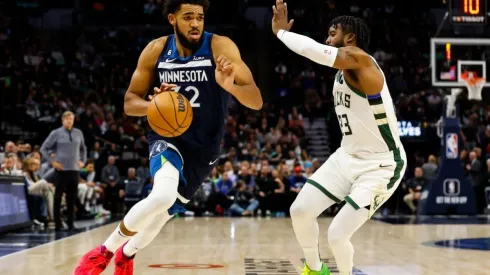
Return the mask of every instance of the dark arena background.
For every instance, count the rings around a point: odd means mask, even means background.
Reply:
[[[0,274],[19,275],[71,275],[81,256],[94,247],[103,243],[131,207],[150,194],[153,184],[150,174],[147,133],[150,128],[145,117],[131,117],[124,113],[124,97],[141,52],[151,40],[175,32],[162,12],[165,0],[0,0]],[[288,0],[289,17],[296,19],[292,31],[325,43],[330,20],[340,15],[353,15],[364,19],[372,31],[369,52],[382,68],[395,105],[400,136],[408,158],[407,168],[400,185],[392,196],[351,239],[355,249],[353,274],[383,275],[462,274],[490,274],[490,107],[489,103],[490,43],[488,0],[428,0],[423,2],[393,1]],[[313,62],[289,50],[271,31],[273,0],[210,0],[211,6],[205,18],[206,31],[227,36],[236,43],[262,94],[264,104],[260,112],[245,108],[234,99],[230,100],[226,120],[208,122],[225,124],[225,130],[218,164],[186,206],[186,212],[173,217],[149,246],[139,252],[135,260],[135,274],[299,274],[304,258],[291,224],[289,208],[306,181],[339,147],[342,137],[331,93],[336,70]],[[52,131],[62,126],[62,114],[68,110],[75,114],[74,127],[82,132],[88,160],[81,167],[75,196],[74,227],[68,219],[70,196],[64,194],[59,205],[53,197],[57,188],[68,188],[58,177],[53,166],[54,152],[40,150]],[[320,255],[333,274],[339,273],[328,241],[328,226],[342,207],[351,207],[342,202],[320,214]],[[236,194],[244,184],[252,198],[244,205]],[[53,206],[61,213],[62,226],[55,225]],[[114,267],[112,263],[103,274],[112,274]],[[47,187],[41,192],[33,187],[40,184]]]

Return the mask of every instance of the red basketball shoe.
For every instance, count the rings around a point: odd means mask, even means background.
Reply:
[[[103,272],[110,262],[114,254],[109,251],[103,245],[97,247],[90,251],[82,257],[78,265],[75,269],[73,275],[98,275]]]
[[[123,249],[125,245],[123,245],[116,251],[115,264],[115,268],[114,275],[133,275],[134,258],[134,254],[132,257],[128,257],[123,253]]]

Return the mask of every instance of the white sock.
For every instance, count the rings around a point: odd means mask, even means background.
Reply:
[[[113,253],[131,237],[127,236],[122,233],[121,232],[120,228],[121,224],[120,223],[117,227],[109,237],[104,243],[103,246],[105,246],[107,250]]]
[[[340,275],[348,275],[352,274],[353,265],[354,249],[350,240],[352,236],[368,219],[368,210],[363,207],[357,210],[354,209],[348,202],[340,211],[333,220],[328,231],[328,237],[329,243],[336,261],[339,272]]]
[[[132,207],[116,230],[114,231],[104,244],[109,251],[113,252],[119,248],[128,238],[134,236],[138,232],[147,227],[156,216],[167,211],[173,205],[177,198],[177,191],[179,180],[179,172],[171,163],[167,162],[155,173],[153,189],[149,196]]]
[[[166,223],[168,221],[173,217],[168,214],[168,212],[163,212],[165,213],[160,214],[154,218],[152,222],[142,231],[129,240],[129,242],[124,246],[123,251],[124,255],[128,257],[132,257],[134,255],[140,250],[144,248],[151,243],[151,242],[158,234]]]
[[[303,250],[306,262],[306,263],[311,270],[317,271],[321,269],[322,265],[319,254],[318,245],[319,225],[318,227],[317,217],[326,209],[336,203],[311,184],[306,184],[300,192],[291,207],[290,211],[293,227],[298,241]]]

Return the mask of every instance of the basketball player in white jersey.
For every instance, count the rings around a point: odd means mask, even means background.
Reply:
[[[383,73],[374,59],[366,53],[369,41],[369,29],[361,19],[349,16],[336,17],[329,26],[329,35],[325,46],[307,37],[290,32],[294,20],[288,22],[286,5],[282,0],[278,0],[273,8],[274,14],[272,25],[273,32],[289,49],[317,63],[337,69],[333,91],[336,112],[343,135],[341,147],[311,176],[291,207],[291,214],[293,226],[297,239],[303,250],[306,261],[302,275],[326,275],[331,273],[319,257],[318,240],[319,229],[316,217],[335,203],[346,201],[345,205],[333,220],[328,230],[328,240],[341,275],[352,274],[354,250],[350,238],[393,193],[398,186],[406,169],[406,156],[399,137],[394,106]]]

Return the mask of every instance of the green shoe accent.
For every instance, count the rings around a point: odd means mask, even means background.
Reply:
[[[301,275],[331,275],[331,273],[328,267],[322,261],[322,266],[321,270],[317,271],[314,271],[309,268],[306,263],[304,263],[304,267],[302,271]]]

